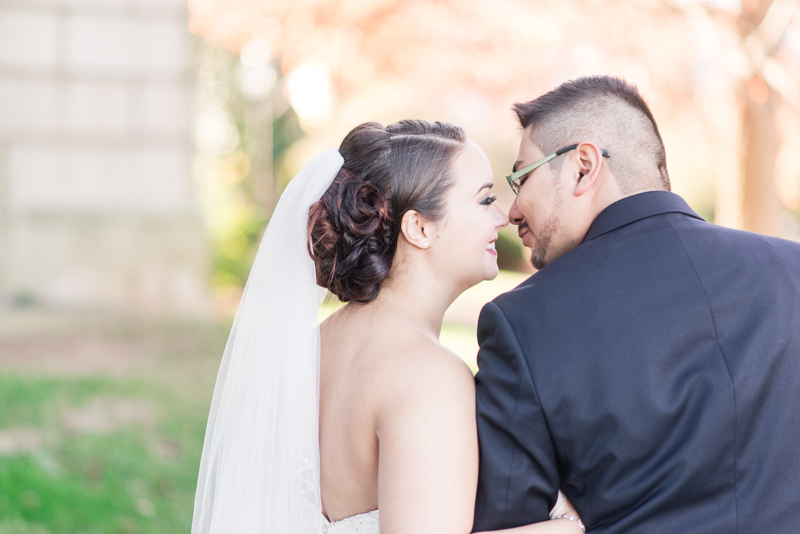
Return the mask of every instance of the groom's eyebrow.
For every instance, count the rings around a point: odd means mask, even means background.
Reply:
[[[512,168],[512,173],[517,171],[517,170],[522,163],[522,161],[521,160],[517,160],[514,164]]]

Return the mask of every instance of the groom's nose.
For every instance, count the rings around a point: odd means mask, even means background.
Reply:
[[[524,222],[524,218],[521,212],[518,207],[518,200],[519,199],[515,198],[509,210],[508,215],[511,224],[515,225],[519,225]]]

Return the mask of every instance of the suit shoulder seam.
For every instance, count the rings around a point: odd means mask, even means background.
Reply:
[[[737,447],[739,430],[738,425],[738,418],[735,385],[731,371],[723,350],[719,342],[719,335],[713,309],[705,287],[689,252],[680,234],[673,224],[668,214],[664,214],[664,218],[680,243],[691,266],[706,301],[714,330],[715,341],[731,383],[732,392],[734,403],[734,471],[733,475],[734,501],[735,520],[738,534],[739,523],[738,518],[738,493],[737,482],[738,454]]]

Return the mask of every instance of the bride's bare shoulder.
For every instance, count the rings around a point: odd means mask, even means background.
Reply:
[[[402,357],[406,364],[402,367],[413,379],[418,380],[422,379],[426,376],[436,380],[449,377],[460,382],[474,383],[473,376],[467,364],[453,352],[436,341],[425,339],[411,342],[407,346],[402,348],[403,352]]]
[[[464,361],[452,352],[433,340],[409,340],[395,347],[395,354],[386,365],[385,380],[381,383],[384,413],[394,413],[420,410],[461,410],[466,407],[470,410],[474,407],[475,388],[473,375]]]

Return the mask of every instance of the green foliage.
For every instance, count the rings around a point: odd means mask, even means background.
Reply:
[[[249,167],[239,171],[238,188],[242,199],[235,222],[226,230],[224,239],[214,241],[214,253],[215,283],[216,287],[227,286],[244,287],[253,263],[261,237],[269,219],[268,208],[258,205],[254,197],[252,180]],[[299,128],[294,112],[290,108],[273,121],[273,157],[276,162],[280,161],[284,154],[302,134]],[[281,192],[289,180],[278,179],[276,185]]]
[[[502,229],[498,232],[498,238],[495,245],[498,255],[498,265],[501,270],[516,271],[525,271],[527,260],[524,247],[516,234],[516,226],[510,226]]]
[[[278,168],[287,150],[303,135],[294,112],[283,97],[278,80],[269,97],[269,105],[265,107],[247,102],[242,96],[239,85],[239,66],[238,56],[225,50],[207,45],[199,45],[198,60],[200,107],[213,107],[225,117],[232,133],[228,141],[219,147],[200,147],[200,153],[195,161],[195,171],[212,248],[215,288],[242,288],[246,281],[262,234],[277,199],[257,198],[255,174],[270,175],[269,162],[273,161],[272,168]],[[278,194],[285,185],[285,181],[273,177],[272,190]],[[273,125],[265,127],[260,121],[271,121]],[[268,136],[264,136],[264,128],[272,133]],[[271,138],[271,147],[264,146]]]
[[[227,227],[212,239],[212,246],[214,273],[213,280],[215,287],[244,287],[256,254],[262,232],[266,225],[267,219],[260,208],[249,201],[245,204],[240,206]]]
[[[301,128],[296,114],[292,108],[287,107],[286,111],[279,116],[275,117],[273,125],[273,156],[276,170],[281,168],[281,163],[285,155],[295,142],[301,138],[304,134]],[[278,182],[280,189],[283,189],[292,177],[290,176],[283,181],[279,175]]]

